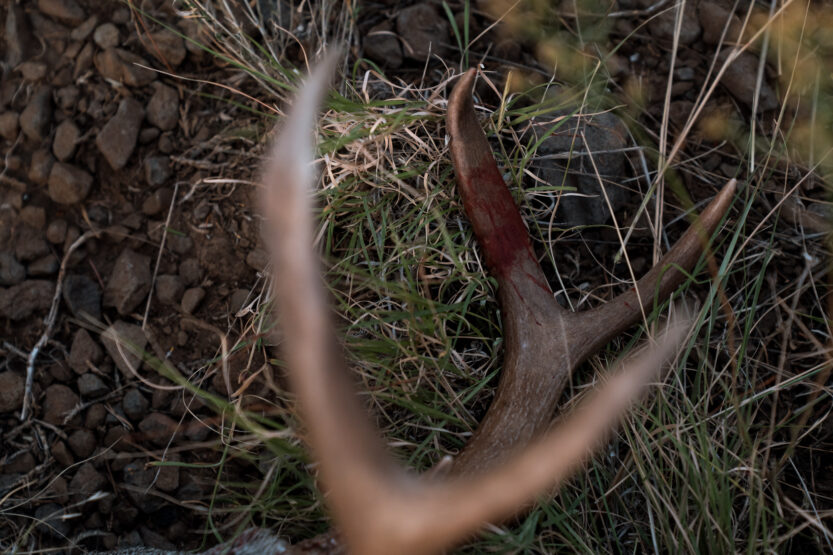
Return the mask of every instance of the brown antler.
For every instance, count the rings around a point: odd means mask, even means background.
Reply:
[[[311,76],[276,142],[264,176],[264,201],[276,271],[276,305],[284,336],[283,343],[290,379],[309,431],[309,440],[329,494],[328,502],[351,550],[362,554],[439,552],[466,538],[486,522],[503,520],[567,477],[607,433],[684,336],[686,324],[671,324],[658,345],[643,352],[580,405],[579,409],[555,428],[535,439],[549,425],[557,393],[541,390],[548,387],[560,391],[572,368],[610,337],[639,317],[639,306],[626,296],[613,302],[605,317],[616,319],[615,329],[604,329],[610,322],[597,322],[591,339],[588,315],[569,315],[555,304],[530,246],[523,224],[499,174],[482,131],[475,121],[469,93],[474,74],[468,72],[453,94],[448,113],[454,159],[466,208],[500,285],[506,343],[505,368],[498,395],[480,429],[455,466],[457,476],[442,481],[414,477],[393,463],[357,402],[332,334],[316,256],[313,251],[310,193],[312,149],[309,139],[319,101],[336,58],[331,54]],[[691,265],[700,251],[697,236],[688,236],[689,247],[674,247],[675,263]],[[652,294],[660,271],[653,271],[639,283],[640,298]],[[724,193],[719,207],[713,209],[713,224],[702,223],[704,233],[713,229],[728,202]],[[678,283],[665,275],[661,276],[660,292],[664,295]],[[565,322],[570,319],[585,332],[571,332]],[[521,452],[513,449],[533,441]]]

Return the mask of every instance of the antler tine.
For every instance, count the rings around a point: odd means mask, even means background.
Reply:
[[[274,256],[276,308],[284,336],[283,346],[292,386],[297,395],[315,457],[319,460],[322,479],[328,490],[328,502],[350,549],[357,553],[368,554],[440,552],[474,533],[485,521],[506,519],[563,479],[586,458],[591,448],[608,432],[683,337],[687,323],[673,323],[656,348],[648,349],[582,404],[564,423],[535,441],[529,449],[509,456],[505,464],[474,475],[460,476],[445,481],[419,480],[410,477],[392,462],[354,396],[344,364],[334,346],[325,294],[320,282],[319,263],[311,247],[313,238],[310,199],[312,148],[309,139],[318,104],[337,55],[331,53],[311,76],[275,143],[264,176],[263,200],[269,223],[268,240]],[[534,268],[513,262],[504,267],[501,300],[516,308],[518,317],[507,327],[515,341],[522,341],[522,326],[546,327],[550,322],[538,319],[543,313],[525,304],[536,291],[548,298],[546,283],[535,283]],[[526,282],[517,275],[518,268],[531,270]],[[523,354],[512,363],[519,367],[529,354]],[[518,243],[532,254],[527,241]]]
[[[676,245],[638,284],[639,295],[629,291],[596,310],[575,314],[564,310],[555,300],[533,252],[519,213],[498,169],[484,132],[477,120],[472,99],[476,70],[471,69],[460,78],[449,98],[447,127],[451,138],[451,151],[463,205],[492,272],[498,281],[504,331],[504,364],[496,396],[473,437],[455,461],[453,471],[462,474],[489,468],[506,456],[507,451],[526,444],[549,426],[559,397],[574,369],[590,355],[639,319],[643,309],[649,309],[655,298],[662,301],[669,296],[696,262],[733,198],[735,180],[730,181]]]

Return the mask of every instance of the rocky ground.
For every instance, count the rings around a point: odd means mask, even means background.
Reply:
[[[264,372],[270,354],[258,340],[261,329],[251,325],[260,309],[267,260],[259,240],[253,187],[260,136],[254,115],[227,100],[240,101],[234,92],[204,82],[210,81],[245,90],[247,81],[241,72],[163,26],[205,43],[199,23],[180,17],[167,0],[138,2],[142,15],[125,3],[76,0],[7,1],[2,4],[4,59],[0,103],[0,337],[0,507],[0,546],[22,536],[30,550],[66,546],[68,541],[84,550],[133,545],[191,548],[201,546],[204,509],[212,500],[212,474],[197,467],[218,462],[217,410],[154,371],[168,366],[219,397],[252,406],[266,394]],[[453,27],[438,3],[365,2],[352,54],[366,57],[404,81],[435,77],[441,64],[429,56],[456,56]],[[632,15],[614,18],[609,41],[636,34],[607,62],[613,85],[622,89],[640,84],[646,107],[642,123],[659,130],[669,68],[668,52],[674,37],[674,13],[662,13],[643,28],[637,26],[651,16],[650,1],[620,0],[618,8]],[[684,127],[709,68],[709,54],[718,42],[732,39],[739,21],[723,1],[687,2],[669,107],[672,132]],[[634,141],[618,117],[604,113],[596,119],[565,127],[547,140],[540,153],[559,153],[572,146],[610,153],[598,159],[600,175],[613,181],[634,173],[631,159],[622,154]],[[749,113],[770,114],[781,106],[770,73],[757,85],[758,55],[743,53],[725,75],[720,92],[705,109],[718,120],[744,125]],[[565,201],[558,218],[569,225],[592,225],[609,222],[609,205],[600,198],[598,179],[581,161],[568,171],[556,161],[536,166],[538,176],[552,183],[566,180],[594,198]],[[528,67],[547,74],[531,39],[505,37],[495,30],[470,53],[493,69]],[[707,126],[693,133],[691,152],[704,157],[698,167],[714,180],[745,176],[734,152],[714,151]],[[452,2],[456,27],[476,36],[492,22],[485,11],[476,10],[466,26],[461,2]],[[207,363],[220,354],[229,328],[244,338],[228,358],[227,371]],[[633,191],[611,190],[612,209],[626,213],[639,203]],[[47,338],[34,361],[35,372],[29,399],[25,399],[27,358],[44,333]],[[711,194],[692,173],[681,176],[695,203]],[[611,231],[587,236],[598,242],[595,254],[613,252]],[[792,217],[824,229],[814,211],[796,207]],[[236,461],[232,470],[244,476],[258,461]],[[636,256],[633,270],[640,275],[651,256]],[[822,194],[812,179],[803,189],[808,198]],[[587,145],[572,142],[579,124]],[[487,103],[497,104],[497,94],[482,91]],[[272,398],[271,410],[280,410],[284,401]],[[782,267],[787,278],[801,269]],[[542,219],[551,202],[541,200]],[[154,357],[143,362],[136,349]],[[798,261],[802,251],[786,249]],[[155,466],[160,461],[187,464]]]

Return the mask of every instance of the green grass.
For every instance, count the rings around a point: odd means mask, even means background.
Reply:
[[[515,522],[487,529],[459,552],[691,552],[784,552],[811,546],[824,551],[831,541],[818,528],[829,525],[830,511],[816,510],[819,494],[799,484],[811,481],[800,461],[807,455],[809,426],[819,426],[830,403],[815,406],[814,415],[795,433],[801,414],[809,409],[809,384],[830,369],[827,360],[795,326],[779,329],[771,320],[789,321],[780,299],[825,342],[828,338],[823,300],[827,293],[823,268],[806,261],[827,254],[822,239],[801,233],[772,207],[786,185],[795,184],[781,163],[790,160],[792,126],[754,140],[722,145],[742,169],[756,159],[755,171],[746,174],[726,225],[714,239],[715,276],[702,263],[676,296],[698,299],[696,331],[665,383],[630,415],[616,436],[567,485]],[[321,210],[318,244],[350,366],[360,380],[361,396],[397,459],[412,469],[424,470],[462,447],[488,406],[501,369],[502,341],[495,283],[487,273],[459,202],[445,140],[443,92],[432,89],[400,89],[376,71],[367,78],[387,93],[366,97],[362,89],[363,73],[342,81],[330,98],[318,132],[323,171],[316,197]],[[285,411],[259,424],[288,437],[264,439],[260,449],[229,447],[217,469],[206,542],[226,538],[248,525],[269,526],[295,542],[326,530],[329,525],[309,459],[296,453],[302,444],[291,411],[291,394],[277,390],[275,403]],[[509,170],[511,187],[549,264],[557,268],[571,302],[598,303],[627,286],[627,273],[618,273],[613,284],[603,271],[571,271],[577,258],[583,270],[594,255],[582,246],[576,231],[539,226],[528,202],[531,194],[557,194],[559,185],[523,191],[517,186],[538,145],[521,142],[512,130],[536,114],[584,100],[584,109],[616,106],[635,134],[649,164],[667,157],[652,140],[656,135],[621,91],[595,96],[605,75],[595,70],[569,94],[554,100],[543,95],[544,85],[508,95],[485,122],[500,165]],[[262,84],[269,103],[282,104],[297,80],[292,69],[250,38],[230,37],[204,7],[199,8],[207,24],[225,44],[223,55]],[[610,362],[632,347],[643,330],[634,329],[586,364],[564,396],[562,410],[569,410]],[[679,155],[664,178],[673,185],[686,172],[715,188],[723,179],[704,168],[695,146]],[[262,428],[237,418],[223,430],[224,442],[233,447],[241,434],[268,436]],[[258,458],[257,471],[244,481],[224,471],[226,458]],[[270,328],[270,306],[264,295],[253,330]],[[688,204],[667,193],[665,214],[677,217]],[[464,66],[470,37],[454,24],[454,33]],[[335,17],[345,28],[335,33],[352,37],[350,13]],[[651,245],[636,241],[628,248],[650,259]],[[236,526],[220,531],[217,525],[233,514]],[[720,289],[729,301],[733,318],[728,320]],[[264,135],[274,122],[265,116],[261,123]],[[653,191],[656,181],[639,183],[640,188]],[[614,256],[596,262],[613,267]]]

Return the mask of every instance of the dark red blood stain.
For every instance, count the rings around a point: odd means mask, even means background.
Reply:
[[[523,257],[530,257],[535,260],[527,232],[513,199],[509,191],[492,159],[488,159],[459,178],[460,192],[466,212],[472,224],[476,236],[486,256],[486,262],[495,274],[503,274],[521,261]]]

